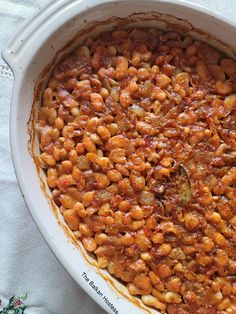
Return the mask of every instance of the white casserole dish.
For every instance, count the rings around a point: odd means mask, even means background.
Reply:
[[[210,41],[233,58],[236,47],[235,37],[236,31],[236,24],[224,20],[216,14],[198,6],[181,1],[173,0],[166,1],[144,0],[124,0],[118,1],[102,0],[58,0],[51,3],[29,22],[24,25],[10,42],[8,46],[2,53],[4,59],[9,65],[14,73],[15,81],[12,95],[10,126],[12,156],[19,184],[27,205],[40,231],[55,254],[77,283],[108,313],[118,313],[122,314],[126,312],[130,314],[147,313],[158,313],[146,307],[136,298],[130,296],[125,287],[114,279],[105,271],[99,270],[96,266],[96,262],[89,256],[85,252],[80,244],[75,244],[56,207],[52,205],[48,197],[50,193],[45,184],[44,175],[36,168],[38,147],[34,131],[35,116],[40,96],[40,83],[46,82],[53,64],[67,52],[80,43],[86,35],[86,32],[81,33],[72,44],[61,50],[74,36],[84,28],[91,31],[93,36],[102,30],[111,28],[119,19],[129,17],[133,24],[144,25],[154,25],[164,28],[168,27],[169,23],[177,27],[181,27],[203,40]],[[193,30],[197,28],[206,31],[209,35]],[[212,39],[212,37],[224,42],[226,45]],[[37,81],[38,91],[33,91]],[[31,115],[31,108],[34,101],[34,108]],[[45,66],[50,65],[45,72]],[[228,44],[232,49],[228,48]]]

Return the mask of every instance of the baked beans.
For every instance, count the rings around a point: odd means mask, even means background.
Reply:
[[[236,313],[236,143],[236,63],[207,44],[173,31],[164,33],[154,28],[149,29],[133,28],[116,30],[104,33],[94,40],[89,40],[57,65],[44,92],[38,120],[42,167],[46,172],[48,185],[52,190],[52,198],[58,206],[67,224],[88,251],[95,256],[99,267],[107,269],[109,273],[123,282],[131,294],[140,297],[144,304],[170,314],[232,314]]]

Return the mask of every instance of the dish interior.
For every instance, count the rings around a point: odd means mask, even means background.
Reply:
[[[81,238],[84,246],[91,253],[101,248],[106,236],[115,238],[116,220],[129,227],[119,230],[119,239],[126,261],[118,259],[117,265],[131,264],[140,261],[144,269],[134,275],[130,268],[125,271],[111,269],[115,261],[108,258],[117,238],[107,242],[106,253],[98,253],[98,267],[105,268],[124,282],[129,282],[128,289],[131,294],[141,296],[144,303],[154,309],[173,314],[178,309],[189,311],[196,307],[196,302],[190,305],[195,296],[186,293],[197,293],[187,286],[185,293],[181,292],[182,284],[196,280],[191,270],[187,279],[181,275],[181,253],[189,257],[189,265],[185,264],[182,272],[187,276],[186,269],[192,267],[197,275],[198,289],[209,277],[205,273],[215,267],[219,278],[226,278],[222,287],[215,290],[208,284],[208,295],[201,295],[203,302],[199,306],[200,311],[223,310],[234,309],[234,299],[235,287],[228,278],[234,276],[235,257],[232,252],[235,221],[233,217],[235,188],[235,143],[233,124],[235,117],[235,72],[231,71],[235,63],[203,43],[193,52],[195,40],[209,41],[209,35],[192,28],[190,23],[165,15],[150,12],[131,16],[126,19],[115,18],[88,26],[54,56],[52,63],[43,71],[37,83],[33,108],[29,129],[32,137],[29,147],[37,166],[43,188],[58,220],[74,243],[78,246],[88,262],[97,265],[92,257],[86,253],[77,239]],[[104,45],[108,48],[108,62],[115,70],[114,74],[104,74],[102,69],[109,66],[102,61],[93,62],[92,72],[70,73],[55,67],[67,54],[83,44],[83,48],[77,50],[78,59],[94,57],[96,49],[92,46],[99,33],[113,29],[123,29],[112,38],[113,42]],[[143,38],[152,28],[165,30],[164,34],[156,34],[155,38],[159,38],[159,43],[152,48]],[[208,112],[222,121],[229,133],[218,136],[215,122],[209,121]],[[87,231],[90,217],[104,217],[103,221],[107,226],[105,231],[94,225]],[[129,295],[126,288],[115,280],[109,280],[130,299],[146,309],[141,303]],[[80,182],[80,173],[92,173],[93,181],[90,186]],[[81,88],[80,84],[75,88],[76,81],[84,83],[89,91],[71,98],[72,92]],[[136,43],[136,48],[118,48],[127,40],[141,41],[144,47]],[[211,43],[232,57],[231,49],[211,38]],[[63,113],[59,113],[60,105],[71,113],[63,119],[64,126],[60,125]],[[118,103],[117,111],[108,112],[103,111],[114,103]],[[62,150],[57,158],[52,150],[56,145]],[[228,214],[221,207],[225,204],[221,197],[227,198]],[[177,59],[196,57],[188,64]],[[90,102],[84,108],[81,114],[81,100]],[[48,185],[54,190],[53,199],[60,209],[51,201],[52,197]],[[91,80],[91,74],[97,74],[99,83]],[[146,142],[135,147],[135,138]],[[130,113],[127,130],[123,122]],[[78,193],[71,189],[68,194],[68,186],[76,187]],[[127,175],[121,167],[127,163]],[[111,190],[106,195],[102,194],[109,186]],[[169,262],[175,259],[179,260],[174,266]],[[138,29],[148,25],[144,33]],[[170,142],[172,147],[165,151],[165,147]],[[42,165],[48,170],[46,178]],[[44,109],[38,114],[41,102]],[[95,117],[101,122],[89,121]],[[219,266],[225,260],[225,269]],[[111,277],[105,270],[102,275]],[[73,150],[76,157],[68,155]],[[63,222],[62,214],[70,228]],[[117,119],[120,111],[125,114]],[[66,96],[60,90],[70,92]],[[169,55],[172,59],[161,60]],[[40,157],[39,143],[43,153]],[[47,81],[53,72],[54,78]],[[157,124],[164,120],[166,125]],[[111,99],[110,104],[106,103],[107,98]],[[105,119],[104,114],[113,117]],[[176,240],[180,234],[181,243]],[[108,75],[108,83],[103,80]],[[94,180],[94,172],[99,175]],[[91,177],[84,178],[88,183]],[[226,292],[222,295],[224,284]],[[215,171],[219,166],[224,169]],[[157,267],[149,266],[154,262]],[[213,170],[208,173],[210,165]],[[172,31],[174,24],[176,33]],[[72,176],[73,182],[68,183]]]

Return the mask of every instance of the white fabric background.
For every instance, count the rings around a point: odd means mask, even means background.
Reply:
[[[71,278],[54,256],[46,244],[34,223],[25,205],[19,190],[11,160],[9,141],[9,111],[11,91],[13,84],[13,77],[10,71],[0,56],[0,299],[6,301],[13,295],[17,295],[27,291],[28,295],[26,302],[30,307],[25,312],[29,314],[101,314],[105,312],[96,305],[78,286]],[[23,20],[37,13],[41,7],[49,3],[51,0],[0,0],[0,51],[5,46],[8,38],[12,36]],[[187,2],[193,2],[203,6],[208,7],[216,11],[222,15],[235,20],[236,16],[236,1],[232,0],[193,0]]]

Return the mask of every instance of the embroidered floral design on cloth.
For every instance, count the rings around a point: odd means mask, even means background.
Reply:
[[[2,301],[0,298],[0,314],[21,314],[25,313],[25,310],[27,307],[24,303],[23,301],[27,298],[27,294],[25,293],[17,297],[16,296],[12,296],[9,300],[7,305],[6,305],[2,308]]]

